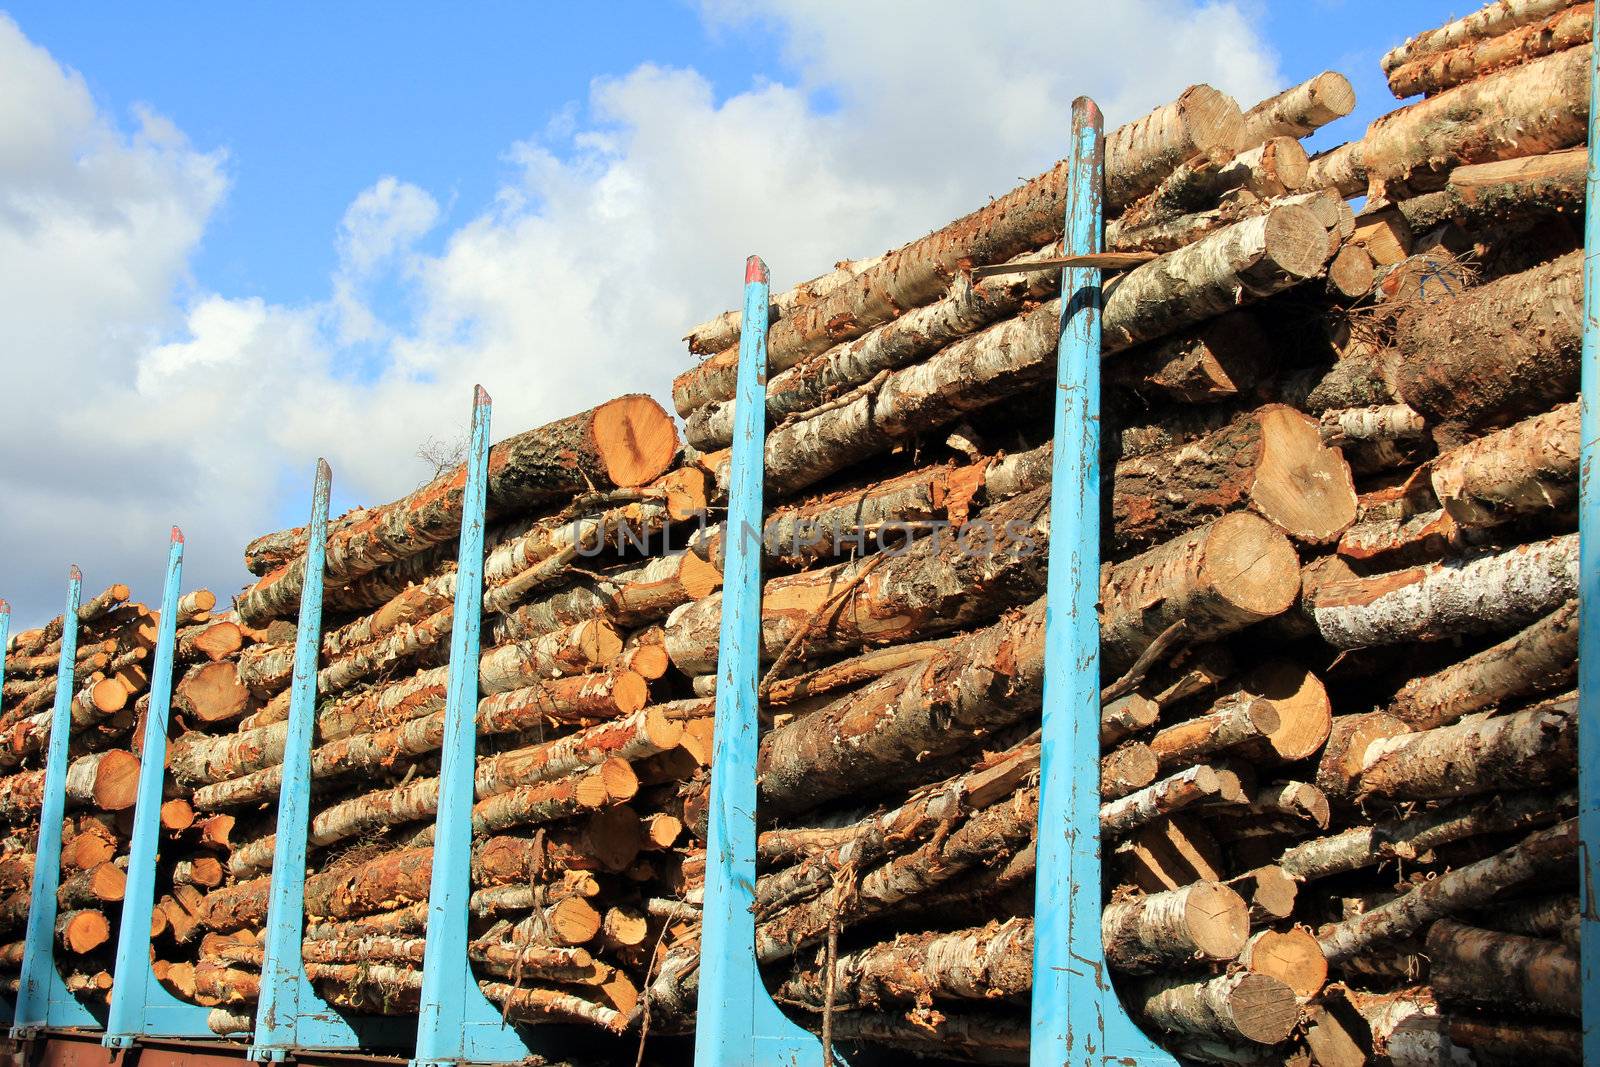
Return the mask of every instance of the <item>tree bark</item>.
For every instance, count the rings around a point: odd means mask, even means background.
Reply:
[[[897,442],[1042,383],[1052,372],[1061,312],[1058,299],[949,346],[922,362],[890,373],[875,393],[774,429],[766,438],[766,474],[769,493],[786,495],[891,447]],[[1307,208],[1292,204],[1241,222],[1126,273],[1106,297],[1103,314],[1103,350],[1108,354],[1184,329],[1234,308],[1243,299],[1259,299],[1320,274],[1329,254],[1326,231]]]
[[[1260,102],[1245,112],[1239,142],[1240,146],[1256,145],[1276,136],[1305,138],[1323,126],[1351,113],[1356,103],[1355,91],[1345,76],[1333,71],[1327,71]]]
[[[1243,898],[1223,884],[1203,881],[1182,888],[1110,902],[1101,914],[1101,927],[1107,962],[1113,969],[1129,973],[1156,973],[1200,961],[1226,961],[1238,957],[1249,939],[1249,909]]]
[[[1099,816],[1102,833],[1108,837],[1125,836],[1159,819],[1190,806],[1211,801],[1241,803],[1244,797],[1237,780],[1206,766],[1196,766],[1180,772],[1118,800],[1102,805]]]
[[[1308,165],[1307,184],[1309,188],[1333,190],[1346,199],[1366,194],[1368,187],[1368,171],[1364,160],[1365,144],[1361,139],[1325,151],[1311,158]]]
[[[1580,1017],[1582,984],[1577,953],[1561,943],[1474,928],[1446,918],[1433,923],[1426,939],[1430,982],[1442,1002],[1572,1017]]]
[[[1458,167],[1452,170],[1444,189],[1400,201],[1396,206],[1415,232],[1426,233],[1453,221],[1476,228],[1510,224],[1525,225],[1532,220],[1580,210],[1584,201],[1587,166],[1587,149],[1577,148],[1542,155]]]
[[[1574,0],[1503,0],[1439,27],[1411,36],[1401,45],[1386,52],[1380,62],[1381,69],[1387,75],[1409,63],[1477,42],[1500,36],[1524,26],[1538,22],[1572,4]]]
[[[1467,714],[1492,708],[1519,696],[1571,687],[1575,679],[1578,648],[1577,601],[1571,601],[1518,633],[1435,674],[1412,679],[1397,694],[1388,711],[1417,730],[1449,725]]]
[[[1458,724],[1376,740],[1366,748],[1355,784],[1357,796],[1399,800],[1434,799],[1471,795],[1529,784],[1548,784],[1570,775],[1576,764],[1576,705],[1572,699],[1554,705],[1491,718],[1476,715]]]
[[[1328,582],[1317,589],[1312,607],[1315,622],[1324,640],[1338,648],[1356,648],[1418,640],[1438,640],[1467,633],[1494,632],[1524,626],[1555,610],[1577,593],[1577,535],[1571,534],[1513,549],[1362,578]]]
[[[490,517],[547,500],[581,493],[592,488],[631,487],[645,484],[664,473],[677,451],[677,436],[670,417],[650,398],[635,394],[610,401],[588,411],[519,434],[492,447],[489,459],[488,505]],[[328,539],[326,585],[337,587],[455,537],[459,531],[466,469],[459,466],[396,502],[366,510],[356,522],[336,524]],[[257,626],[272,618],[289,616],[297,606],[304,577],[304,559],[299,556],[260,579],[237,600],[236,609],[244,623]],[[304,534],[297,531],[288,536],[303,547]]]
[[[1578,405],[1575,401],[1490,434],[1438,456],[1430,466],[1430,482],[1441,504],[1463,527],[1482,528],[1496,526],[1516,518],[1561,509],[1576,499],[1580,445]]]
[[[1283,982],[1263,974],[1240,972],[1198,981],[1184,976],[1148,980],[1129,992],[1129,1000],[1145,1018],[1164,1031],[1195,1037],[1250,1041],[1262,1044],[1274,1044],[1287,1038],[1299,1022],[1300,1012],[1293,990]]]
[[[1296,540],[1313,545],[1331,543],[1355,520],[1356,496],[1348,466],[1339,452],[1322,444],[1315,421],[1285,405],[1268,405],[1188,445],[1117,463],[1112,491],[1110,545],[1119,552],[1137,551],[1159,543],[1229,511],[1248,508],[1262,515]]]
[[[1512,885],[1570,868],[1577,842],[1577,821],[1572,819],[1536,833],[1490,857],[1447,872],[1406,892],[1388,903],[1338,923],[1326,925],[1317,932],[1327,958],[1334,964],[1372,950],[1376,945],[1413,935],[1438,918],[1482,905]]]

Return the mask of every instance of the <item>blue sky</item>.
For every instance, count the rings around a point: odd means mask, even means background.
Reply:
[[[329,238],[350,200],[380,174],[397,174],[431,192],[454,214],[470,215],[490,200],[508,168],[500,156],[516,140],[543,134],[558,147],[564,120],[583,106],[591,78],[623,74],[645,62],[696,69],[725,97],[761,80],[795,76],[774,26],[708,28],[691,3],[620,0],[604,4],[479,3],[458,5],[366,2],[334,4],[178,5],[19,3],[8,8],[26,33],[84,76],[100,105],[113,115],[140,101],[176,122],[198,147],[227,149],[232,186],[192,264],[197,277],[232,294],[293,303],[320,299],[336,255]],[[1332,67],[1356,80],[1362,111],[1317,138],[1336,145],[1364,126],[1363,118],[1394,106],[1378,74],[1377,56],[1416,29],[1439,24],[1462,10],[1459,4],[1424,0],[1270,0],[1250,6],[1289,84]],[[403,298],[386,293],[391,311],[404,312]]]
[[[193,575],[227,595],[244,580],[237,553],[249,535],[300,520],[311,462],[330,457],[339,505],[390,499],[426,478],[418,444],[459,438],[472,381],[495,393],[497,437],[631,390],[660,395],[685,362],[682,331],[736,302],[743,254],[762,251],[780,287],[908,240],[1030,177],[1058,157],[1072,95],[1095,94],[1115,124],[1201,80],[1233,92],[1243,105],[1330,67],[1353,78],[1360,109],[1312,142],[1338,144],[1395,105],[1376,68],[1383,50],[1464,10],[1431,0],[1012,2],[992,8],[962,0],[862,4],[857,0],[706,0],[592,5],[370,3],[239,5],[13,3],[0,20],[0,360],[6,364],[14,462],[0,473],[0,592],[18,605],[19,621],[54,613],[59,571],[73,558],[96,580],[128,579],[147,597],[170,523],[189,529]]]

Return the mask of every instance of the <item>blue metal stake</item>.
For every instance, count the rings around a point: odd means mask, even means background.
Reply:
[[[150,701],[140,753],[141,763],[129,859],[128,875],[119,927],[107,1031],[101,1042],[107,1049],[129,1048],[141,1037],[213,1037],[206,1022],[208,1009],[180,1001],[155,980],[150,968],[152,911],[154,907],[162,799],[184,541],[180,529],[172,529],[154,660],[150,676]]]
[[[301,1050],[366,1050],[396,1040],[396,1019],[346,1017],[317,996],[303,966],[304,897],[311,782],[310,754],[315,714],[331,472],[326,462],[319,459],[316,472],[298,624],[282,772],[259,999],[248,1058],[258,1061],[282,1061]]]
[[[479,989],[468,960],[470,876],[476,747],[476,722],[483,583],[483,550],[492,403],[480,385],[475,391],[459,547],[446,708],[432,861],[424,964],[416,1046],[412,1067],[439,1067],[468,1063],[514,1063],[530,1057],[530,1045]]]
[[[0,599],[0,684],[4,683],[5,673],[6,648],[9,637],[10,609],[7,601]],[[0,1025],[9,1026],[14,1018],[14,1004],[8,995],[0,994]]]
[[[1580,707],[1579,754],[1580,800],[1579,814],[1581,871],[1583,893],[1581,913],[1582,1015],[1585,1064],[1600,1064],[1600,903],[1595,863],[1600,856],[1600,692],[1600,485],[1595,484],[1595,465],[1600,462],[1600,148],[1600,50],[1591,54],[1591,67],[1584,253],[1584,304],[1581,375],[1580,552],[1580,648],[1579,661]],[[1600,8],[1596,7],[1592,29],[1600,30]]]
[[[757,693],[760,647],[760,574],[764,476],[766,342],[769,300],[768,269],[758,256],[747,260],[732,451],[717,685],[695,1053],[695,1067],[795,1067],[822,1063],[819,1039],[787,1018],[776,1006],[762,983],[756,963],[754,901],[756,874],[756,769],[758,742]]]
[[[45,1028],[100,1028],[99,1019],[67,990],[55,964],[55,939],[67,765],[69,761],[70,707],[73,695],[82,575],[75,565],[69,570],[69,587],[63,618],[55,696],[47,749],[47,760],[19,990],[11,1033],[12,1039],[29,1039]]]
[[[1176,1065],[1177,1061],[1154,1044],[1129,1017],[1110,981],[1101,945],[1102,877],[1099,807],[1100,632],[1096,607],[1099,593],[1100,491],[1099,443],[1101,278],[1096,269],[1066,268],[1061,283],[1062,304],[1055,411],[1045,644],[1041,776],[1037,853],[1030,1063],[1035,1067],[1101,1067],[1108,1064]],[[1074,102],[1064,230],[1064,255],[1093,254],[1101,250],[1103,149],[1101,113],[1093,101],[1081,97]]]

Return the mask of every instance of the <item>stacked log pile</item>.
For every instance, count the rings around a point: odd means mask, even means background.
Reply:
[[[1575,1050],[1576,408],[1587,42],[1585,5],[1518,0],[1416,38],[1384,61],[1398,89],[1431,95],[1376,122],[1361,140],[1310,160],[1300,140],[1354,107],[1348,81],[1329,72],[1248,109],[1205,85],[1106,136],[1106,246],[1140,262],[1108,279],[1104,294],[1102,826],[1106,836],[1105,952],[1119,992],[1138,1021],[1182,1056],[1215,1063],[1405,1063],[1447,1044],[1463,1059]],[[832,1041],[984,1063],[1026,1059],[1053,377],[1061,302],[1058,272],[1029,265],[1059,255],[1066,172],[1063,164],[928,236],[777,295],[770,309],[757,951],[779,1003]],[[738,313],[726,313],[689,333],[698,362],[673,387],[687,445],[655,401],[631,395],[507,439],[491,452],[469,953],[481,989],[516,1021],[580,1023],[636,1041],[693,1028],[711,743]],[[330,532],[314,743],[304,965],[325,998],[360,1012],[414,1012],[420,987],[464,473],[457,467],[400,500],[340,516]],[[173,796],[195,812],[172,882],[155,971],[179,996],[214,1007],[220,1032],[246,1027],[257,999],[306,531],[284,530],[252,541],[245,562],[258,578],[234,603],[235,647],[189,659],[174,697]]]
[[[1250,110],[1231,143],[1134,154],[1195,120],[1194,98],[1107,137],[1107,248],[1161,255],[1110,280],[1104,301],[1103,827],[1108,839],[1104,948],[1131,1013],[1175,1053],[1217,1063],[1422,1062],[1405,1049],[1452,1043],[1462,1062],[1576,1046],[1575,913],[1576,403],[1589,6],[1558,4],[1517,25],[1445,30],[1407,55],[1476,49],[1428,99],[1378,120],[1360,143],[1296,168],[1294,140],[1340,113],[1344,80],[1327,74]],[[763,622],[772,728],[762,740],[758,950],[777,998],[795,1018],[839,1042],[895,1047],[939,1059],[1025,1060],[1043,624],[1042,570],[1022,561],[1046,533],[1047,398],[1059,306],[1055,275],[971,269],[1059,253],[1038,221],[1059,210],[1059,174],[838,280],[775,302],[770,329],[768,490],[780,512],[825,495],[853,494],[866,524],[902,550],[837,562],[789,550],[770,554]],[[702,463],[724,480],[737,316],[725,315],[688,336],[703,361],[678,379],[674,397]],[[647,1000],[652,1028],[692,1027],[698,941],[692,918],[674,927]],[[714,690],[716,596],[681,609],[666,624],[674,664]],[[971,494],[943,493],[954,508],[899,509],[895,487],[942,462]],[[1328,179],[1330,165],[1361,159],[1359,186]],[[1345,197],[1369,195],[1352,219]]]
[[[128,601],[129,587],[118,583],[80,605],[73,681],[57,926],[58,965],[71,988],[103,1003],[109,995],[115,932],[120,919],[144,728],[149,705],[149,677],[159,617],[142,604]],[[41,628],[17,633],[8,643],[3,697],[0,702],[0,818],[6,827],[0,854],[0,937],[0,971],[12,985],[21,962],[44,786],[45,764],[61,657],[62,618],[58,616]],[[230,655],[243,645],[239,626],[214,611],[216,596],[204,589],[184,595],[179,601],[180,658],[187,661]],[[163,833],[178,836],[190,828],[194,814],[185,799],[174,797],[161,809]]]

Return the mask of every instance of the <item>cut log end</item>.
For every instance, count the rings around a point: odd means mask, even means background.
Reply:
[[[592,430],[597,450],[605,465],[608,476],[619,487],[639,487],[660,476],[670,465],[678,449],[677,433],[672,419],[653,399],[641,394],[621,397],[602,405],[595,411]]]
[[[1274,616],[1288,610],[1299,592],[1299,569],[1298,558],[1290,542],[1265,522],[1248,513],[1232,513],[1216,521],[1206,544],[1204,565],[1209,584],[1233,607],[1262,618]]]
[[[119,750],[111,750],[102,754],[97,767],[93,787],[93,803],[99,810],[112,812],[130,809],[136,804],[140,764],[139,759],[130,752]]]
[[[1308,279],[1320,276],[1329,257],[1328,233],[1310,209],[1297,205],[1288,205],[1271,210],[1266,219],[1263,243],[1267,257],[1284,273],[1294,278]]]

